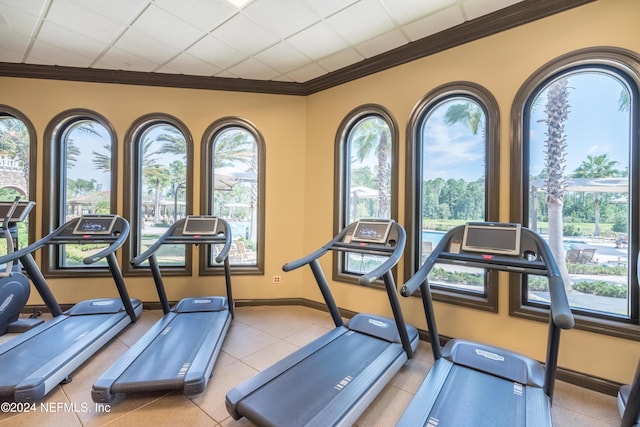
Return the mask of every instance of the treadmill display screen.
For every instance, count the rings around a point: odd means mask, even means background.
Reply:
[[[28,202],[19,202],[10,219],[9,218],[9,222],[22,222],[27,216],[35,204],[35,203],[30,201]],[[13,206],[13,202],[0,202],[0,222],[4,220],[9,212],[12,206]]]
[[[520,224],[496,223],[467,223],[465,227],[462,248],[464,251],[481,252],[489,254],[520,255]]]
[[[388,234],[392,223],[388,221],[384,222],[372,221],[359,221],[356,226],[352,236],[350,240],[357,242],[384,244],[386,243]]]
[[[183,235],[213,235],[217,234],[217,223],[218,219],[214,217],[208,217],[188,216],[185,221],[183,229]]]
[[[73,234],[90,235],[107,235],[111,233],[116,220],[116,216],[84,216],[79,219],[73,232]]]

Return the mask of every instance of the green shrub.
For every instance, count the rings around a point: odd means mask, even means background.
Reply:
[[[627,287],[613,283],[600,280],[595,281],[582,281],[574,284],[573,289],[579,292],[601,296],[620,298],[627,298]]]

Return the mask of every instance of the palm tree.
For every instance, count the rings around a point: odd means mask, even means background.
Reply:
[[[471,131],[473,135],[477,135],[480,130],[482,130],[482,136],[484,136],[485,128],[485,116],[484,112],[476,102],[466,101],[464,102],[458,102],[448,107],[444,117],[444,124],[450,126],[459,123],[464,123]]]
[[[143,179],[146,181],[154,195],[154,202],[155,206],[154,213],[154,223],[158,224],[160,221],[161,190],[169,184],[171,180],[171,172],[167,167],[155,164],[145,168],[143,172]]]
[[[621,172],[615,168],[618,162],[608,158],[607,154],[593,156],[589,155],[587,157],[573,173],[573,177],[580,178],[605,178],[619,176]],[[599,192],[594,192],[594,209],[595,223],[594,236],[600,236],[600,201]]]
[[[372,151],[376,151],[377,163],[377,170],[376,175],[378,196],[377,217],[382,218],[389,218],[390,214],[389,207],[390,201],[388,181],[390,173],[389,160],[391,145],[390,131],[386,122],[380,118],[369,118],[362,121],[357,128],[353,142],[356,148],[356,156],[361,163]]]
[[[216,140],[215,144],[214,169],[228,166],[232,166],[238,162],[243,164],[250,165],[255,143],[248,137],[250,136],[246,131],[233,129],[224,132]]]
[[[549,229],[548,231],[550,248],[560,270],[565,286],[568,290],[572,287],[566,264],[563,243],[563,203],[566,184],[564,175],[566,164],[566,135],[564,127],[569,115],[570,108],[568,100],[568,82],[566,77],[562,77],[549,86],[545,108],[546,117],[543,121],[547,126],[545,145],[546,151],[546,167],[547,175],[546,180]]]

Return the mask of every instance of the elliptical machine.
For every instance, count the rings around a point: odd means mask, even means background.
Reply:
[[[31,287],[29,279],[21,273],[20,264],[9,261],[4,271],[0,271],[0,336],[9,333],[19,333],[24,332],[44,322],[36,318],[20,318],[19,314],[28,301]],[[17,248],[18,231],[17,224],[25,219],[35,204],[34,202],[20,202],[19,196],[12,202],[0,202],[0,216],[3,220],[0,229],[7,245],[7,255]]]

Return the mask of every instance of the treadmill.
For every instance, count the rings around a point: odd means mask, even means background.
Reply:
[[[85,215],[69,221],[38,241],[0,258],[0,264],[19,259],[27,273],[54,318],[0,345],[0,396],[19,402],[29,402],[41,400],[60,383],[69,381],[69,375],[126,327],[137,319],[142,310],[141,301],[130,299],[114,252],[123,245],[129,234],[129,223],[118,215]],[[82,301],[63,312],[33,258],[33,252],[45,246],[68,244],[107,244],[108,246],[82,260],[87,265],[106,258],[120,298],[104,298]]]
[[[92,399],[99,403],[109,403],[120,393],[126,393],[181,389],[186,396],[201,393],[205,389],[232,318],[234,311],[228,253],[231,247],[231,228],[226,220],[213,216],[188,216],[171,225],[167,231],[149,248],[130,262],[136,267],[148,259],[158,295],[164,313],[163,317],[93,384]],[[170,309],[156,256],[156,252],[165,244],[210,245],[214,254],[216,247],[222,246],[215,259],[217,263],[224,263],[227,296],[209,296],[183,299]]]
[[[621,386],[618,392],[617,399],[619,412],[622,418],[621,427],[635,427],[640,426],[640,362],[638,362],[634,378],[632,383]]]
[[[419,287],[421,294],[435,362],[399,421],[398,426],[462,426],[477,425],[499,427],[533,426],[540,427],[552,425],[551,408],[559,347],[560,330],[574,327],[574,319],[568,303],[562,278],[548,245],[539,235],[519,224],[484,222],[471,222],[450,230],[442,239],[420,268],[401,289],[402,296],[410,297]],[[550,314],[546,361],[544,365],[526,356],[497,347],[459,339],[452,339],[441,349],[427,276],[436,262],[442,263],[549,277]]]
[[[336,327],[331,331],[296,351],[228,392],[226,398],[227,409],[234,419],[246,418],[258,426],[351,426],[398,371],[413,355],[419,340],[416,328],[406,325],[401,312],[394,280],[391,270],[400,259],[405,245],[405,230],[393,220],[362,220],[351,224],[325,245],[311,254],[282,266],[285,272],[309,265],[326,303]],[[370,256],[383,256],[387,258],[370,272],[359,277],[359,284],[367,286],[382,277],[395,319],[369,314],[357,314],[345,325],[333,297],[318,259],[329,251],[336,251],[359,254],[365,259],[381,260]]]

